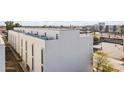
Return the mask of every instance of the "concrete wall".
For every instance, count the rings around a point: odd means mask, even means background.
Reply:
[[[42,71],[41,66],[42,66],[41,61],[42,59],[41,50],[43,50],[43,70],[44,72],[57,71],[70,71],[68,72],[74,71],[78,71],[76,72],[83,71],[91,71],[91,65],[92,59],[91,61],[93,49],[93,41],[91,36],[86,36],[80,37],[80,35],[79,31],[60,31],[59,33],[59,37],[58,39],[50,40],[43,40],[39,38],[35,37],[34,37],[13,31],[9,31],[9,41],[16,50],[22,57],[23,60],[25,65],[28,64],[29,68],[30,66],[30,71],[32,71],[32,43],[34,46],[34,57],[33,55],[34,61],[34,70],[35,72]],[[53,36],[56,32],[58,35],[58,32],[50,31],[49,36]],[[27,40],[27,52],[25,46]],[[26,52],[27,54],[27,63],[26,60]],[[21,44],[22,40],[24,42]],[[23,51],[23,52],[20,51],[24,50]],[[53,34],[50,34],[51,33]]]
[[[0,72],[5,72],[5,45],[0,35]]]
[[[26,35],[22,33],[18,33],[13,31],[9,31],[9,43],[11,43],[14,48],[22,58],[23,62],[26,68],[26,64],[30,67],[30,71],[32,71],[32,45],[33,43],[34,49],[34,57],[33,55],[34,61],[34,69],[33,71],[36,72],[41,71],[41,50],[44,49],[45,45],[45,41],[41,39],[34,37]],[[15,39],[12,39],[11,41],[11,37],[12,37],[16,38],[16,42],[15,43]],[[27,43],[27,51],[26,48],[26,41]],[[27,54],[27,62],[26,59],[26,52]]]
[[[44,66],[44,71],[60,71],[64,72],[68,71],[71,72],[75,71],[78,72],[87,71],[91,71],[92,54],[93,52],[92,47],[93,49],[93,42],[92,37],[88,36],[80,37],[79,35],[79,31],[66,31],[68,32],[62,31],[64,32],[60,32],[60,38],[57,40],[46,41],[45,55]]]

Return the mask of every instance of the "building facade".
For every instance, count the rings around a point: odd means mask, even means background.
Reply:
[[[105,31],[103,32],[120,32],[120,27],[122,26],[118,25],[106,25],[105,27]]]
[[[91,71],[92,56],[93,50],[93,40],[92,36],[80,35],[80,31],[76,30],[67,30],[49,29],[25,28],[15,28],[14,30],[10,30],[8,34],[9,37],[8,38],[9,42],[17,52],[22,58],[24,64],[26,68],[28,68],[29,71],[36,72],[74,72]]]
[[[0,72],[5,72],[5,45],[1,35],[0,36]]]

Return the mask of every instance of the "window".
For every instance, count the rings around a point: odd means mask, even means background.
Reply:
[[[14,35],[13,37],[13,47],[14,45]]]
[[[43,66],[41,66],[41,72],[43,72]]]
[[[27,51],[26,53],[26,65],[27,63]]]
[[[25,48],[27,52],[27,40],[25,43]]]
[[[34,56],[34,45],[32,43],[32,56]]]
[[[14,45],[15,47],[15,39],[13,35],[13,46],[15,49]]]
[[[34,71],[34,45],[32,43],[32,71]]]
[[[32,71],[34,71],[34,58],[32,56]]]
[[[43,72],[43,49],[41,49],[41,72]]]
[[[21,39],[21,54],[23,60],[23,39]]]
[[[25,43],[25,49],[26,51],[25,50],[26,60],[26,65],[27,63],[27,40]]]
[[[16,36],[15,38],[15,51],[16,49]]]
[[[43,64],[43,48],[41,51],[41,64]]]
[[[21,47],[23,47],[23,39],[21,39]]]

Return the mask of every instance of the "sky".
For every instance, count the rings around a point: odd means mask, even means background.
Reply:
[[[18,22],[19,23],[23,26],[39,26],[46,25],[50,25],[61,26],[59,25],[69,26],[70,24],[73,25],[77,26],[90,25],[98,24],[100,22],[96,21],[15,21],[13,22]],[[113,25],[124,25],[124,21],[105,21],[106,24]],[[5,25],[4,22],[5,21],[0,21],[0,25]]]

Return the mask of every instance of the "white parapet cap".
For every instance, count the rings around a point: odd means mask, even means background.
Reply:
[[[4,41],[2,37],[2,35],[0,35],[0,45],[5,45]]]

